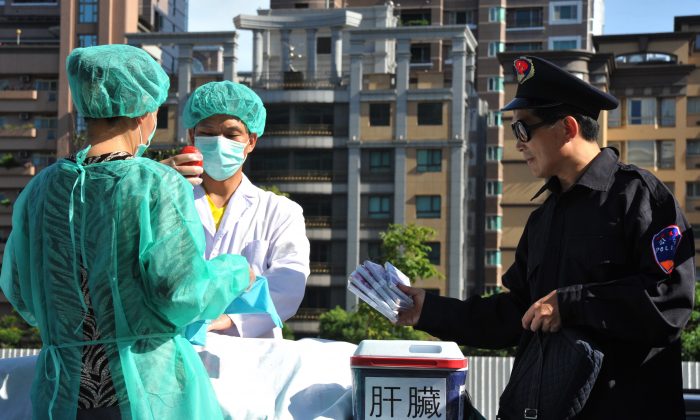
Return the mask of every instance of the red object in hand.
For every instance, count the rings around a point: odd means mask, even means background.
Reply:
[[[184,147],[183,147],[179,154],[193,153],[197,153],[201,154],[201,152],[194,146],[189,145]],[[201,161],[193,161],[185,162],[180,165],[184,166],[198,166],[202,167],[204,163],[200,160]]]

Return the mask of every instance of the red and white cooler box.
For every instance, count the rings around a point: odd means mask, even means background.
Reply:
[[[363,340],[350,360],[353,378],[353,416],[355,420],[374,419],[426,419],[457,420],[462,419],[466,404],[467,361],[455,342],[391,340]]]

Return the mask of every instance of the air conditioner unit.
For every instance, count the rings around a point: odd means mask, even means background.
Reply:
[[[29,75],[21,75],[20,77],[20,81],[23,83],[29,83],[31,80],[31,76]]]
[[[25,121],[30,119],[30,113],[26,112],[23,112],[19,114],[20,119]]]

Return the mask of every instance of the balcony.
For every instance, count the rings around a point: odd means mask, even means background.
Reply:
[[[375,74],[367,74],[363,75],[363,85],[362,90],[387,90],[395,88],[395,76],[392,74],[377,73]]]
[[[36,100],[38,97],[38,90],[4,90],[0,92],[0,100]]]
[[[0,127],[0,139],[5,138],[36,138],[37,134],[36,128],[29,126],[9,126],[5,125],[7,126]]]
[[[329,309],[323,308],[302,308],[304,307],[298,309],[297,313],[289,321],[318,321],[321,315],[329,311]]]
[[[346,274],[343,266],[338,265],[338,263],[326,262],[315,262],[311,261],[310,264],[310,270],[311,274],[316,275],[344,275]]]
[[[258,81],[252,82],[251,87],[260,88],[271,90],[296,90],[333,89],[349,85],[349,79],[348,75],[342,76],[339,80],[329,73],[318,74],[314,79],[305,78],[303,72],[285,72],[283,73],[275,73],[263,74]]]
[[[260,183],[283,182],[343,182],[348,178],[345,172],[325,170],[271,170],[269,171],[251,172],[250,178]]]
[[[305,218],[305,224],[307,228],[331,228],[331,216],[310,216],[306,215]]]
[[[333,136],[333,124],[271,124],[266,126],[265,135],[268,136]]]

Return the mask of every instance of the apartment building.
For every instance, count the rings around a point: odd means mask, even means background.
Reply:
[[[465,25],[399,27],[392,5],[362,7],[266,10],[255,16],[238,16],[233,20],[239,30],[253,30],[254,55],[251,85],[262,98],[268,111],[266,131],[244,171],[256,185],[276,185],[304,208],[311,248],[311,273],[300,312],[289,323],[298,335],[317,333],[319,314],[335,306],[354,307],[354,300],[346,292],[347,274],[364,259],[376,259],[380,252],[380,234],[391,223],[414,223],[437,230],[430,257],[445,278],[424,279],[416,284],[445,295],[464,297],[466,273],[466,239],[463,234],[467,218],[468,139],[476,134],[480,109],[485,124],[485,110],[472,90],[476,41]],[[412,44],[445,42],[450,72],[428,71],[415,72],[411,60]]]
[[[85,128],[83,119],[73,113],[65,68],[65,57],[76,47],[125,42],[126,33],[160,31],[187,31],[187,0],[127,0],[116,2],[104,0],[0,0],[0,251],[3,247],[11,229],[12,204],[21,190],[35,173],[71,151],[75,145],[75,137]],[[145,48],[155,57],[160,59],[166,69],[172,69],[175,63],[172,52],[167,49]],[[10,309],[0,292],[0,314]]]
[[[486,135],[469,145],[471,156],[469,186],[469,214],[466,231],[469,248],[468,254],[467,295],[482,293],[498,285],[506,264],[504,260],[503,235],[504,202],[508,202],[504,188],[504,167],[501,161],[504,153],[504,128],[500,109],[506,101],[504,82],[505,75],[496,55],[502,52],[520,52],[554,50],[593,50],[593,35],[602,34],[604,0],[405,0],[399,1],[369,0],[319,1],[289,0],[271,0],[271,9],[284,9],[351,8],[391,4],[399,27],[466,25],[472,32],[478,44],[476,60],[476,76],[475,87],[479,97],[485,100],[488,106]],[[411,76],[414,80],[421,75],[444,72],[449,79],[451,70],[449,51],[450,40],[414,41],[410,46],[410,62]]]
[[[594,43],[597,50],[614,56],[614,67],[609,91],[621,100],[621,106],[616,110],[609,112],[607,124],[608,145],[618,148],[622,160],[652,171],[675,195],[694,229],[696,241],[700,235],[700,168],[700,15],[675,17],[673,32],[624,35],[594,36]]]

